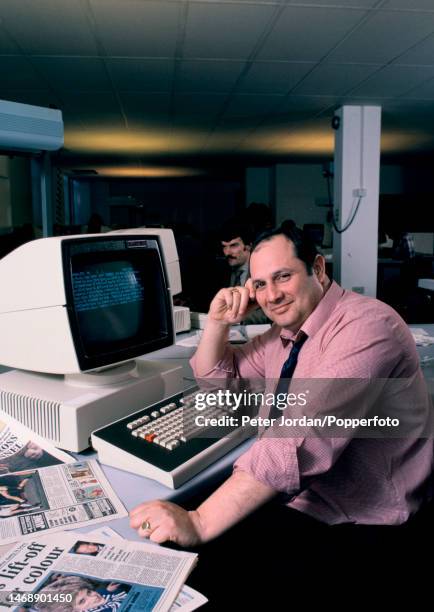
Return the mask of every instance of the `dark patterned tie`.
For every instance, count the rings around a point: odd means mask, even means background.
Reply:
[[[302,336],[298,341],[294,342],[289,356],[282,366],[279,382],[278,383],[274,394],[276,398],[279,393],[288,393],[289,381],[292,377],[296,367],[299,353],[305,341],[306,341],[308,337],[304,332]],[[271,408],[269,416],[271,418],[279,418],[282,414],[282,410],[280,410],[276,407],[276,403],[274,403]]]
[[[240,286],[240,283],[242,275],[242,270],[238,269],[234,275],[233,279],[234,278],[232,286],[237,287],[235,286]]]

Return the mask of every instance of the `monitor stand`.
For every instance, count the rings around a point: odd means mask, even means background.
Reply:
[[[79,452],[89,447],[91,432],[183,390],[183,378],[182,367],[174,364],[173,359],[153,361],[140,359],[108,370],[69,376],[49,375],[17,370],[13,370],[0,374],[0,408],[5,412],[58,447],[75,452]]]

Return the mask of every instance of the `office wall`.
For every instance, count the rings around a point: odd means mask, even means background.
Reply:
[[[327,186],[326,181],[322,174],[323,168],[322,164],[280,164],[276,166],[275,183],[276,213],[276,222],[279,223],[286,219],[293,219],[300,227],[306,223],[326,223],[328,208],[322,205],[328,203]]]

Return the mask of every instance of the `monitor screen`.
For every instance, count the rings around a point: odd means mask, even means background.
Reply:
[[[106,366],[121,361],[170,345],[173,337],[170,297],[161,257],[158,240],[154,237],[148,239],[124,236],[110,238],[106,235],[103,239],[98,237],[66,241],[62,243],[62,252],[68,315],[77,358],[82,371]]]

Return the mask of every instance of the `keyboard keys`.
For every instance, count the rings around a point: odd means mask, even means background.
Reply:
[[[155,444],[167,450],[172,451],[196,437],[200,433],[204,433],[204,428],[194,423],[198,413],[195,407],[195,392],[179,400],[179,405],[172,401],[158,409],[145,414],[127,424],[132,436],[150,443]],[[217,407],[209,406],[199,413],[204,417],[218,417],[227,413],[224,407]]]

